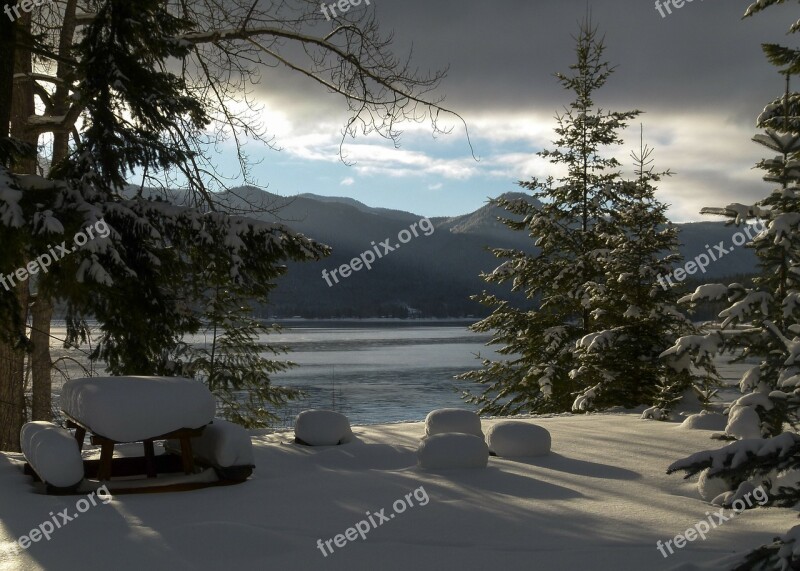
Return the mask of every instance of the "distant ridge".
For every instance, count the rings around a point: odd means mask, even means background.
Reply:
[[[460,216],[431,218],[436,230],[430,237],[419,236],[376,262],[370,271],[361,270],[331,287],[322,279],[322,269],[331,270],[347,263],[387,237],[395,245],[398,232],[421,220],[422,215],[396,210],[371,207],[348,197],[326,197],[308,193],[290,197],[283,197],[252,188],[234,190],[253,202],[280,207],[278,214],[283,223],[295,230],[333,247],[333,256],[316,263],[292,264],[289,273],[279,280],[268,307],[261,309],[264,317],[406,317],[410,315],[430,317],[463,317],[483,314],[484,308],[468,298],[488,288],[479,273],[492,271],[499,263],[486,247],[513,248],[531,252],[533,242],[522,232],[513,232],[498,221],[506,212],[488,203],[474,212]],[[730,243],[737,229],[720,222],[678,224],[683,254],[688,260],[706,251],[705,244]],[[751,250],[738,248],[710,266],[706,275],[696,277],[712,279],[754,272],[757,260]],[[504,197],[530,199],[529,195],[508,192]],[[275,216],[265,213],[253,215],[261,219],[276,220]],[[235,206],[238,200],[231,195],[226,198]]]

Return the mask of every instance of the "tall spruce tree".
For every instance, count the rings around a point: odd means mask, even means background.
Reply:
[[[740,283],[703,285],[682,300],[692,304],[727,299],[730,305],[719,314],[725,335],[709,334],[705,338],[696,338],[696,344],[703,344],[712,338],[718,340],[721,350],[733,354],[732,363],[757,358],[760,363],[745,370],[739,385],[745,396],[734,402],[730,409],[727,434],[731,438],[779,435],[787,423],[796,428],[800,422],[800,323],[800,179],[800,94],[791,92],[790,79],[800,71],[800,50],[766,43],[763,49],[769,61],[779,68],[785,79],[785,93],[766,106],[756,122],[765,131],[754,136],[752,140],[777,155],[759,162],[757,166],[764,171],[764,181],[776,185],[766,197],[751,205],[735,203],[722,208],[703,208],[704,213],[727,216],[732,224],[742,224],[755,220],[760,221],[746,246],[754,250],[759,262],[759,273],[749,288]]]
[[[672,173],[655,171],[651,156],[654,151],[641,140],[639,152],[631,152],[637,179],[616,184],[617,208],[609,214],[607,227],[602,236],[606,252],[599,257],[605,276],[604,282],[592,291],[596,331],[577,341],[576,356],[579,364],[571,375],[584,389],[573,405],[574,410],[600,410],[615,406],[633,407],[645,403],[654,404],[645,414],[647,418],[665,419],[673,405],[693,386],[707,390],[704,385],[716,376],[709,357],[701,365],[706,375],[698,375],[686,361],[664,354],[679,337],[698,334],[690,319],[676,309],[678,297],[677,288],[666,278],[679,260],[677,228],[669,224],[666,214],[667,206],[656,199],[654,183]]]
[[[538,252],[495,249],[494,255],[505,261],[491,273],[482,276],[487,282],[496,284],[511,283],[513,292],[523,292],[529,301],[529,307],[515,307],[508,301],[485,292],[474,298],[494,309],[491,315],[471,327],[474,332],[492,332],[490,344],[500,346],[497,352],[509,358],[504,360],[483,360],[483,368],[458,376],[483,385],[482,393],[464,395],[468,402],[480,404],[483,413],[505,414],[570,410],[581,385],[571,374],[580,365],[576,352],[576,342],[596,330],[599,315],[594,300],[596,291],[604,286],[605,277],[602,258],[605,254],[604,232],[610,231],[608,220],[619,207],[615,192],[620,162],[606,154],[609,148],[623,143],[618,134],[639,111],[613,112],[596,106],[593,98],[614,70],[603,58],[605,47],[596,27],[588,20],[581,24],[576,47],[577,62],[570,66],[572,74],[556,74],[563,87],[576,95],[574,101],[557,118],[555,150],[540,151],[539,155],[567,172],[562,179],[521,181],[519,185],[533,194],[530,200],[497,199],[493,202],[516,217],[502,220],[512,230],[528,232]]]
[[[731,405],[727,431],[729,437],[743,439],[720,449],[702,451],[672,463],[667,472],[685,471],[687,478],[707,469],[707,475],[729,483],[731,488],[762,484],[769,490],[766,505],[795,506],[800,502],[800,488],[797,475],[800,468],[800,436],[796,431],[800,417],[800,183],[800,94],[791,91],[790,78],[800,73],[800,49],[765,43],[762,48],[770,62],[778,68],[786,83],[784,94],[766,106],[756,123],[765,131],[755,136],[754,141],[777,154],[757,165],[765,171],[764,180],[775,185],[766,197],[752,205],[732,204],[724,208],[708,208],[703,211],[729,216],[735,224],[758,218],[763,220],[761,229],[748,245],[754,249],[760,263],[760,272],[753,286],[709,284],[700,288],[688,298],[690,302],[727,298],[731,305],[720,313],[723,328],[732,330],[724,338],[724,348],[734,353],[739,361],[749,356],[759,358],[759,364],[747,370],[740,381],[740,389],[747,394]],[[795,526],[784,535],[752,551],[734,568],[738,571],[800,568],[800,526]],[[762,0],[751,5],[744,16],[750,16],[782,1]],[[800,31],[800,24],[794,23],[790,32]],[[770,437],[759,441],[758,436]]]

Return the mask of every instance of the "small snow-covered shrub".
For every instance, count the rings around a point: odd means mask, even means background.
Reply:
[[[73,438],[69,432],[49,422],[39,421],[26,423],[20,431],[21,449],[27,461],[42,481],[58,488],[69,488],[80,483],[84,476],[84,467],[77,441]]]
[[[445,433],[460,433],[469,434],[483,438],[484,436],[481,427],[480,417],[474,412],[467,410],[448,408],[433,410],[426,416],[425,423],[426,435],[429,436]]]
[[[723,415],[719,413],[708,411],[702,411],[699,413],[693,414],[687,417],[679,427],[686,429],[707,430],[713,430],[720,431],[725,429],[728,419]]]
[[[489,454],[489,449],[483,438],[471,434],[457,433],[445,433],[429,436],[423,439],[419,446],[417,453],[419,468],[430,470],[468,468],[485,468],[488,462]]]
[[[487,432],[487,441],[490,452],[502,457],[542,456],[549,454],[551,447],[551,435],[545,428],[529,423],[518,421],[504,421],[494,424]]]
[[[643,411],[641,418],[648,420],[667,420],[669,417],[669,413],[659,407],[653,406]]]
[[[729,410],[727,427],[726,428],[726,435],[738,439],[751,439],[762,438],[761,421],[760,417],[755,408],[745,404],[737,404],[738,400]],[[754,395],[759,396],[764,396],[752,393],[750,396]]]
[[[307,410],[301,412],[297,417],[295,423],[295,436],[298,443],[314,446],[331,446],[348,442],[353,437],[348,418],[344,415],[333,411],[325,410]]]
[[[731,493],[737,486],[725,477],[719,477],[709,476],[710,469],[705,469],[700,473],[697,484],[698,491],[701,498],[708,502],[714,503],[714,500],[723,494]]]

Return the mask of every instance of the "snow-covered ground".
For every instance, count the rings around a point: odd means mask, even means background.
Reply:
[[[721,445],[704,430],[688,430],[675,423],[643,421],[631,413],[525,419],[547,428],[552,433],[552,454],[530,459],[489,459],[488,467],[427,473],[416,468],[416,448],[425,431],[423,422],[353,427],[355,441],[336,447],[310,448],[293,444],[293,433],[254,434],[256,472],[246,484],[175,493],[115,496],[109,503],[82,504],[83,513],[19,554],[0,550],[0,570],[38,569],[59,570],[110,569],[139,571],[253,569],[307,570],[344,569],[570,570],[727,569],[732,554],[741,554],[796,524],[796,510],[755,508],[742,513],[664,559],[655,542],[671,540],[719,509],[700,500],[695,482],[664,474],[668,463],[689,453]],[[46,496],[35,493],[29,478],[22,475],[20,455],[0,454],[0,549],[62,512],[75,516],[77,503],[83,496]],[[347,530],[370,520],[377,524],[361,524],[367,538],[346,539]],[[483,419],[484,432],[497,421]]]

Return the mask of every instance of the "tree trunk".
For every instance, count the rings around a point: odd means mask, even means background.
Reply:
[[[13,451],[20,451],[20,443],[19,438],[20,430],[26,419],[26,410],[24,400],[24,377],[25,355],[24,347],[25,337],[25,324],[22,320],[12,333],[16,334],[16,342],[0,340],[0,450]],[[27,308],[28,298],[27,286],[17,287],[15,292],[17,296],[19,314],[23,315]]]
[[[13,80],[15,57],[16,27],[8,18],[4,17],[0,19],[0,139],[7,138],[9,134],[9,126],[11,114],[13,87]],[[14,5],[10,0],[0,0],[3,8]]]
[[[17,381],[22,379],[22,370],[24,363],[24,355],[14,350],[11,344],[3,341],[0,336],[0,450],[19,451],[19,433],[24,415],[22,383]],[[12,111],[13,85],[16,39],[16,26],[7,17],[1,17],[0,22],[0,138],[7,138],[10,134],[9,128]],[[3,8],[15,5],[11,1],[3,0]]]
[[[53,312],[53,301],[41,288],[32,307],[32,326],[31,337],[32,351],[30,355],[32,378],[32,420],[52,420],[52,359],[50,351],[51,327]],[[75,14],[78,0],[67,0],[59,41],[59,54],[68,55],[73,42],[76,25]],[[51,167],[68,157],[69,151],[69,133],[65,131],[53,133],[53,153],[51,163]],[[65,115],[69,105],[69,91],[66,82],[58,85],[52,97],[53,105],[52,114],[56,116]],[[72,72],[70,67],[59,62],[56,73],[57,78],[67,80]]]
[[[30,355],[32,379],[32,420],[39,420],[48,421],[52,420],[52,362],[50,352],[50,332],[53,309],[52,300],[46,295],[37,294],[31,308],[32,319],[31,340],[32,350]]]

